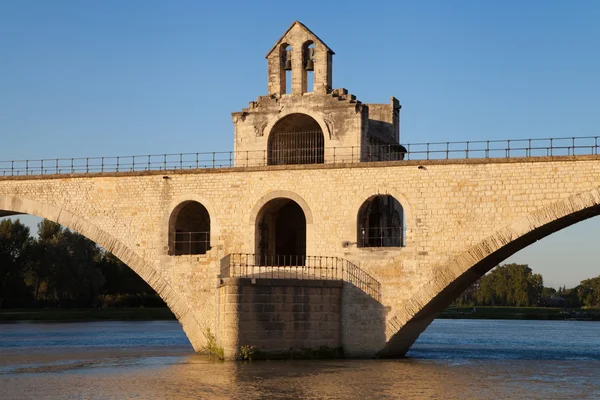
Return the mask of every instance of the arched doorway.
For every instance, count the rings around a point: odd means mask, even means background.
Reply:
[[[194,201],[186,201],[177,206],[171,214],[169,225],[169,254],[174,255],[181,255],[204,254],[210,249],[210,216],[206,208],[198,202]]]
[[[303,209],[294,201],[287,198],[276,198],[265,204],[258,214],[256,224],[256,251],[261,264],[278,265],[303,265],[306,254],[306,219]]]
[[[357,241],[358,247],[399,247],[403,246],[404,242],[403,238],[404,220],[403,210],[401,204],[393,196],[387,195],[378,195],[367,199],[360,208],[358,215],[358,224]]]
[[[278,121],[273,127],[270,133],[268,141],[268,165],[305,164],[324,163],[324,138],[322,130],[317,121],[308,115],[299,113],[295,113],[287,116]]]

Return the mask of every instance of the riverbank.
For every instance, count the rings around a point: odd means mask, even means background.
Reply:
[[[120,321],[139,321],[162,320],[173,320],[176,318],[169,309],[165,308],[115,308],[93,309],[0,309],[0,322],[23,321],[61,321],[65,322],[76,321],[95,321],[99,320]]]
[[[481,307],[452,307],[443,311],[437,318],[442,319],[498,319],[521,320],[572,320],[595,321],[600,321],[600,309],[571,309],[544,307]]]

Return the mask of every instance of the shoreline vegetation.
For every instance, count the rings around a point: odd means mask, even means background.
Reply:
[[[478,306],[474,307],[450,307],[438,315],[436,319],[493,319],[516,320],[568,320],[591,321],[600,321],[600,309],[596,308],[568,308],[568,309],[557,307],[514,307],[506,306],[502,307],[486,306]]]
[[[53,308],[39,309],[0,309],[0,323],[9,322],[63,322],[108,321],[158,321],[177,320],[172,312],[166,307],[157,307],[147,308],[140,307],[136,308],[105,308],[57,309]],[[504,307],[478,306],[476,307],[450,307],[438,315],[436,319],[479,319],[502,320],[566,320],[589,321],[600,321],[600,308],[580,308],[568,309],[553,307]]]
[[[5,322],[74,322],[97,321],[132,321],[177,320],[168,307],[154,307],[152,308],[104,308],[100,309],[92,308],[70,309],[57,309],[53,308],[39,309],[0,309],[0,323]]]

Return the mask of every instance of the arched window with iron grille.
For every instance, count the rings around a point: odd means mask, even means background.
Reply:
[[[210,216],[207,210],[201,203],[194,201],[187,201],[178,205],[174,210],[171,215],[169,223],[169,255],[181,255],[204,254],[211,248],[210,243]]]
[[[358,247],[400,247],[404,246],[404,215],[402,206],[393,196],[387,195],[376,195],[366,200],[360,208],[358,213],[357,240]]]
[[[308,115],[299,113],[295,113],[287,116],[278,121],[272,129],[269,135],[268,142],[268,165],[305,164],[324,163],[324,138],[322,130],[317,121]]]

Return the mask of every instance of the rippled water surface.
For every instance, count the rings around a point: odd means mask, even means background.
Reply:
[[[465,399],[600,399],[600,323],[569,321],[502,321],[436,320],[418,340],[405,360],[267,361],[247,363],[214,362],[195,354],[177,322],[144,322],[34,323],[0,324],[0,399],[254,399],[272,398],[291,399]]]

